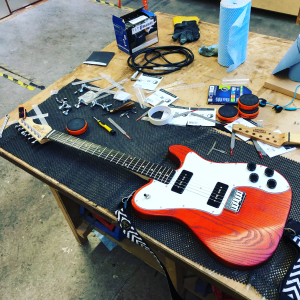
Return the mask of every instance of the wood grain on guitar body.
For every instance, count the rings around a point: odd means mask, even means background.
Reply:
[[[289,214],[292,198],[292,192],[289,184],[283,176],[276,171],[261,165],[257,165],[253,163],[215,163],[206,160],[190,149],[184,146],[174,145],[169,148],[169,158],[178,164],[179,168],[176,170],[140,159],[57,131],[43,125],[38,125],[28,118],[19,120],[20,125],[30,133],[33,133],[40,143],[47,141],[55,141],[106,160],[136,173],[152,179],[135,193],[132,200],[132,205],[135,212],[141,219],[167,219],[179,222],[188,228],[213,257],[228,266],[239,269],[246,269],[258,267],[269,259],[275,251],[282,236],[285,224]]]

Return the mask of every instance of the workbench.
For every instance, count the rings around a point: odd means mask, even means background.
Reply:
[[[166,85],[178,80],[184,80],[188,85],[201,82],[205,83],[205,87],[177,91],[176,94],[179,98],[175,105],[190,107],[210,107],[206,104],[208,85],[221,85],[222,78],[240,76],[250,79],[249,88],[258,96],[266,99],[275,104],[284,105],[291,101],[290,97],[266,89],[262,86],[269,75],[294,42],[254,33],[249,33],[248,54],[247,61],[231,73],[226,73],[226,69],[218,64],[216,56],[208,58],[199,55],[198,50],[203,45],[209,46],[218,43],[218,25],[200,22],[201,39],[186,46],[192,50],[195,56],[195,61],[189,66],[184,69],[165,76],[161,85]],[[194,292],[194,286],[197,276],[211,283],[237,299],[244,299],[259,300],[263,297],[251,287],[241,284],[207,269],[174,251],[143,232],[139,231],[141,235],[152,248],[168,269],[172,280],[179,293],[183,295],[184,287]],[[1,148],[0,149],[1,156],[47,184],[50,188],[70,227],[78,243],[82,244],[87,241],[87,236],[94,228],[80,217],[79,210],[81,205],[100,216],[112,224],[117,225],[116,217],[109,211],[99,206],[52,178]],[[115,56],[106,68],[83,64],[74,69],[72,73],[68,74],[44,90],[24,104],[27,111],[31,110],[33,104],[40,104],[48,98],[51,90],[58,90],[76,79],[85,80],[92,78],[99,77],[99,71],[110,75],[117,82],[125,78],[130,78],[135,72],[127,66],[128,55],[117,48],[115,41],[102,50],[116,52]],[[296,112],[283,111],[278,115],[269,106],[261,109],[258,119],[264,121],[264,127],[274,130],[279,129],[283,132],[292,132],[299,133],[300,127],[293,123],[299,119]],[[179,45],[172,41],[171,35],[173,31],[172,19],[175,16],[157,12],[158,21],[159,43],[154,46]],[[140,258],[160,272],[163,272],[154,257],[147,251],[125,239],[120,242],[113,240],[126,250]],[[300,149],[285,154],[285,156],[300,163]],[[125,90],[133,95],[132,81],[127,81],[124,85]],[[92,83],[104,89],[110,84],[103,81],[97,81]],[[17,120],[18,114],[17,109],[10,113],[10,121]],[[187,272],[194,275],[185,279],[184,276]],[[3,123],[4,118],[0,122],[0,127]]]

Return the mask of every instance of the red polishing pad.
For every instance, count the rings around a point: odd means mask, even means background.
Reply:
[[[87,123],[84,119],[80,118],[74,118],[67,123],[66,128],[66,129],[70,134],[75,136],[84,133],[87,129],[88,128]]]

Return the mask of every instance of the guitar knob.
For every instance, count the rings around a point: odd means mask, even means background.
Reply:
[[[270,168],[266,168],[264,173],[266,173],[264,174],[268,177],[272,177],[274,174],[274,170]]]
[[[250,162],[247,164],[247,168],[250,172],[251,170],[251,172],[256,170],[256,164],[252,162]]]
[[[269,179],[267,182],[267,184],[268,188],[273,189],[277,186],[277,181],[274,179]]]
[[[259,175],[256,173],[251,173],[249,177],[249,180],[253,183],[254,183],[258,182],[259,178]]]

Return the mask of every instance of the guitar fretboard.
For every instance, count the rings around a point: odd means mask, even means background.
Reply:
[[[118,151],[110,149],[76,137],[59,132],[55,130],[53,130],[45,137],[51,140],[71,147],[98,157],[120,166],[140,174],[167,184],[170,182],[175,173],[173,169],[166,167],[140,159],[134,157]]]

